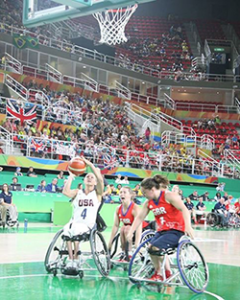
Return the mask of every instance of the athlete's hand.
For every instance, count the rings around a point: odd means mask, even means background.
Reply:
[[[194,239],[194,232],[192,227],[190,226],[186,226],[185,230],[185,234],[187,235],[192,239]]]
[[[72,177],[70,178],[75,179],[75,176],[77,175],[73,174],[68,168],[69,177]]]
[[[88,165],[92,163],[83,156],[80,156],[80,159],[84,162],[85,162],[86,165]]]

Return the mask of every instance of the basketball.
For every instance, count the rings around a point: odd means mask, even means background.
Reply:
[[[78,158],[73,158],[69,163],[68,169],[75,175],[78,176],[84,174],[86,170],[86,165],[84,161],[82,159]]]

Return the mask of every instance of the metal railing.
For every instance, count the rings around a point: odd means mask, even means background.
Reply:
[[[225,169],[233,166],[226,164],[223,166],[210,157],[201,157],[201,159],[197,159],[191,155],[181,156],[177,156],[165,154],[161,154],[157,152],[151,151],[151,153],[147,152],[132,150],[125,150],[111,147],[105,144],[95,145],[90,141],[83,143],[75,143],[61,140],[49,139],[45,137],[38,137],[16,134],[9,134],[10,138],[10,146],[8,154],[20,153],[25,156],[45,158],[46,159],[56,159],[69,160],[73,157],[80,154],[91,160],[94,164],[102,169],[111,169],[120,166],[134,168],[154,170],[169,172],[214,176],[225,175]],[[232,169],[232,179],[236,173],[233,167]],[[229,178],[229,173],[227,175]]]
[[[175,102],[176,110],[193,111],[211,112],[220,113],[238,113],[238,111],[237,106],[233,105],[224,105],[210,104],[204,103],[198,102],[200,103],[195,103],[183,102],[185,101],[179,102],[177,101]]]
[[[110,64],[115,66],[124,68],[132,71],[161,79],[169,79],[174,80],[176,73],[174,72],[159,71],[156,69],[147,67],[143,65],[139,65],[138,63],[129,63],[123,65],[123,60],[109,56],[104,55],[96,51],[89,50],[85,48],[72,44],[68,42],[50,38],[40,35],[36,35],[36,34],[25,29],[14,27],[0,22],[0,27],[2,24],[2,32],[10,35],[17,34],[22,34],[32,36],[38,38],[39,43],[45,46],[58,49],[70,53],[77,54],[81,57],[84,57],[99,61]],[[235,82],[235,76],[231,75],[221,75],[215,74],[207,75],[201,74],[183,73],[182,80],[195,81],[212,81]]]
[[[126,99],[131,100],[132,96],[131,98],[131,91],[127,88],[121,84],[116,80],[115,82],[116,84],[116,89],[118,93],[118,97]]]
[[[50,65],[46,63],[45,66],[46,71],[48,74],[48,79],[46,80],[55,82],[59,83],[62,83],[63,79],[62,78],[62,73],[60,72],[56,69]]]

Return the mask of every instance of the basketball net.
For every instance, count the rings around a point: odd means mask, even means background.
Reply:
[[[128,6],[127,8],[120,8],[101,12],[97,12],[93,14],[94,18],[98,21],[101,33],[101,38],[99,42],[101,43],[105,43],[109,45],[113,45],[120,44],[124,42],[127,42],[127,39],[125,35],[125,27],[127,24],[130,18],[137,8],[139,6],[136,4],[132,6]]]

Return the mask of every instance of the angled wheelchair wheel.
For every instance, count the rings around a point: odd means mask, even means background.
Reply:
[[[142,243],[147,240],[151,241],[149,240],[154,236],[156,232],[150,229],[145,231],[144,231],[141,236],[141,240],[140,242]]]
[[[208,268],[203,256],[200,251],[192,242],[188,241],[184,241],[179,244],[177,251],[177,262],[180,274],[182,278],[185,283],[192,291],[196,293],[200,293],[204,292],[208,284],[209,279],[209,275]]]
[[[55,276],[58,268],[59,261],[60,263],[63,255],[68,255],[68,251],[66,247],[66,242],[64,242],[61,238],[62,232],[63,234],[63,229],[62,229],[58,231],[54,237],[48,249],[46,254],[44,263],[46,271],[49,273],[54,273]]]
[[[115,256],[118,251],[118,247],[120,238],[120,233],[116,233],[118,234],[114,237],[112,244],[110,256],[111,259]]]
[[[154,271],[154,269],[150,256],[148,252],[148,247],[149,243],[152,238],[151,236],[150,238],[146,240],[142,243],[140,245],[134,253],[130,261],[128,273],[130,281],[136,284],[137,283],[143,281],[145,279],[150,277]]]
[[[93,257],[94,260],[98,270],[102,276],[106,276],[105,277],[109,275],[110,265],[110,257],[105,240],[101,233],[96,230],[92,230],[91,232],[90,239],[90,244]]]
[[[213,226],[213,227],[219,224],[220,223],[220,219],[218,215],[215,213],[209,213],[207,216],[206,220],[208,225]]]

